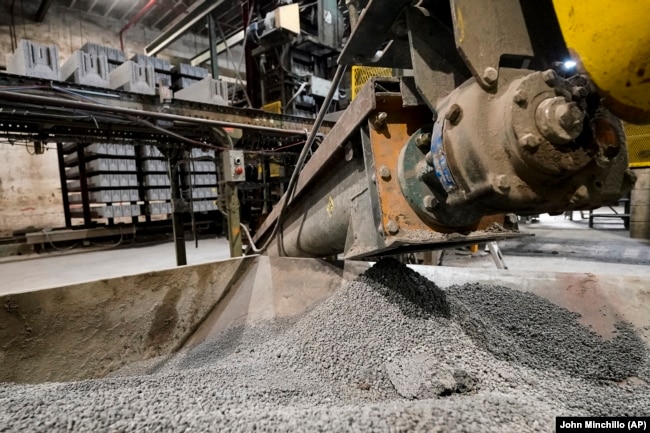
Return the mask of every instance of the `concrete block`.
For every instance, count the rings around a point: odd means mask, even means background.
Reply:
[[[186,88],[199,81],[200,81],[200,79],[185,77],[179,77],[175,79],[174,79],[172,83],[172,88],[176,91]]]
[[[171,192],[169,188],[155,188],[151,189],[147,189],[145,192],[145,196],[146,200],[155,201],[163,201],[171,199]]]
[[[156,146],[150,145],[141,145],[143,146],[139,146],[139,152],[140,156],[146,157],[157,158],[164,158],[164,156]]]
[[[169,187],[169,177],[165,174],[146,174],[143,179],[145,186],[150,187]]]
[[[202,103],[216,105],[228,105],[228,84],[223,81],[214,79],[210,77],[207,77],[202,80],[192,84],[188,87],[175,92],[174,97],[176,99]]]
[[[7,72],[13,74],[46,79],[60,81],[59,51],[57,45],[44,45],[35,43],[28,40],[20,40],[18,47],[7,63]]]
[[[149,159],[143,161],[142,166],[142,170],[146,172],[160,172],[167,173],[167,163],[163,160]]]
[[[168,74],[171,72],[171,65],[169,61],[155,57],[147,56],[143,54],[135,54],[130,60],[138,64],[148,66],[153,66],[156,72],[164,72]]]
[[[632,169],[633,173],[637,176],[637,180],[634,186],[634,189],[650,189],[650,168],[635,168],[637,169]]]
[[[171,71],[173,76],[183,77],[197,79],[197,81],[207,77],[210,75],[208,69],[196,66],[192,66],[188,64],[181,63],[173,67]]]
[[[153,66],[147,66],[139,65],[131,61],[127,61],[118,67],[109,74],[110,82],[110,87],[114,89],[122,89],[130,92],[151,95],[155,95],[155,75]]]
[[[70,81],[79,84],[107,88],[109,87],[109,75],[108,62],[105,55],[98,55],[87,53],[80,51],[75,51],[69,59],[64,64],[61,68],[61,78],[65,81]]]
[[[645,205],[650,206],[650,188],[645,189],[635,189],[631,191],[631,195],[630,200],[631,205]]]
[[[124,52],[118,49],[108,47],[93,43],[87,42],[81,47],[80,51],[87,53],[93,54],[96,56],[103,55],[107,57],[107,61],[111,64],[121,64],[125,62],[126,58]]]

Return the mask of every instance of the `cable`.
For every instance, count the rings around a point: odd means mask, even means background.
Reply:
[[[287,103],[284,110],[285,114],[286,114],[288,109],[290,109],[293,103],[298,96],[303,92],[304,92],[309,85],[309,82],[302,82],[298,89],[290,99]]]
[[[346,69],[346,65],[340,64],[337,68],[331,86],[325,99],[321,106],[311,131],[299,156],[298,161],[294,169],[279,210],[273,230],[263,246],[258,249],[261,253],[266,250],[280,230],[285,212],[295,190],[300,172],[308,154],[318,134],[318,131],[322,123],[336,91],[341,81]],[[253,249],[254,246],[251,238],[251,244],[248,248]]]

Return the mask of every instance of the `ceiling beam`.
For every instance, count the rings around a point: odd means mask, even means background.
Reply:
[[[38,10],[35,18],[36,22],[43,22],[44,19],[50,7],[53,2],[53,0],[42,0]]]
[[[244,30],[242,30],[227,38],[225,42],[220,42],[216,47],[217,55],[224,51],[229,47],[231,48],[236,45],[240,44],[244,39],[245,34]],[[210,54],[209,50],[206,50],[192,58],[190,63],[194,66],[200,65],[205,62],[210,60]]]
[[[191,28],[195,24],[206,17],[210,13],[224,2],[224,0],[203,0],[192,5],[185,14],[181,16],[165,28],[157,38],[145,47],[145,55],[154,56],[179,38]]]

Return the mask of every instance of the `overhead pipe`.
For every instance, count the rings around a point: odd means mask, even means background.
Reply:
[[[152,7],[156,4],[157,0],[149,0],[145,6],[141,9],[137,13],[119,32],[120,44],[122,52],[125,50],[123,38],[123,34],[131,27],[140,21]]]

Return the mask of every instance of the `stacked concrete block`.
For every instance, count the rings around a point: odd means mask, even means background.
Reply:
[[[59,60],[59,51],[57,45],[47,45],[39,44],[26,40],[21,40],[14,54],[8,59],[7,68],[8,73],[31,77],[60,81],[61,79]]]
[[[171,199],[171,190],[168,188],[153,188],[145,190],[145,199],[149,201],[165,201]]]
[[[115,218],[126,218],[139,216],[141,212],[139,205],[107,205],[109,206],[92,207],[91,212],[92,218],[106,218],[110,219]],[[82,217],[83,215],[79,212],[73,212],[73,217]]]
[[[636,184],[631,192],[630,205],[630,237],[637,239],[650,239],[650,168],[637,168],[633,170],[637,177]]]
[[[130,60],[142,66],[151,66],[154,68],[155,78],[155,84],[162,83],[163,86],[169,87],[172,85],[171,68],[171,64],[166,60],[148,56],[141,54],[135,54]]]
[[[61,68],[61,80],[73,82],[79,84],[107,88],[109,87],[109,75],[108,62],[105,55],[97,55],[88,53],[81,51],[75,51],[69,59],[64,64]]]
[[[164,160],[151,159],[147,159],[142,162],[142,170],[145,172],[167,172],[167,162]]]
[[[80,51],[98,56],[106,56],[108,64],[109,73],[111,72],[126,61],[126,57],[123,51],[113,48],[107,47],[92,43],[86,43],[81,49]]]
[[[139,194],[137,189],[117,189],[115,190],[108,190],[92,191],[88,193],[90,203],[110,203],[131,202],[135,202],[139,201]],[[69,194],[69,201],[73,204],[78,204],[82,203],[82,197],[81,193]]]
[[[172,88],[176,91],[183,89],[209,76],[209,71],[205,68],[180,63],[179,65],[172,67]]]
[[[216,200],[202,200],[200,201],[194,201],[192,202],[192,206],[193,212],[207,212],[214,211],[218,210],[218,207],[216,203]]]
[[[202,103],[216,105],[228,105],[228,84],[223,81],[214,79],[210,77],[207,77],[202,80],[192,84],[188,87],[178,91],[174,95],[175,99],[183,100]]]
[[[171,203],[167,202],[160,203],[147,203],[147,213],[150,215],[166,215],[172,213],[172,207]]]
[[[109,73],[110,85],[111,89],[120,89],[135,93],[150,95],[155,95],[155,75],[153,66],[146,66],[137,64],[131,61],[127,61]]]
[[[143,177],[144,187],[167,187],[170,185],[169,181],[169,177],[165,174],[147,174]]]
[[[101,158],[86,162],[86,173],[99,172],[134,172],[137,170],[136,165],[136,161],[133,159]],[[66,177],[77,177],[79,174],[79,166],[75,166],[70,168],[66,169]]]
[[[87,177],[87,184],[89,188],[130,188],[138,186],[137,175],[133,174],[100,174]],[[79,180],[74,180],[68,183],[68,190],[73,192],[76,191],[80,191],[81,185]]]
[[[213,199],[218,197],[218,188],[215,186],[211,187],[200,187],[192,189],[192,199],[207,199],[211,198]]]

